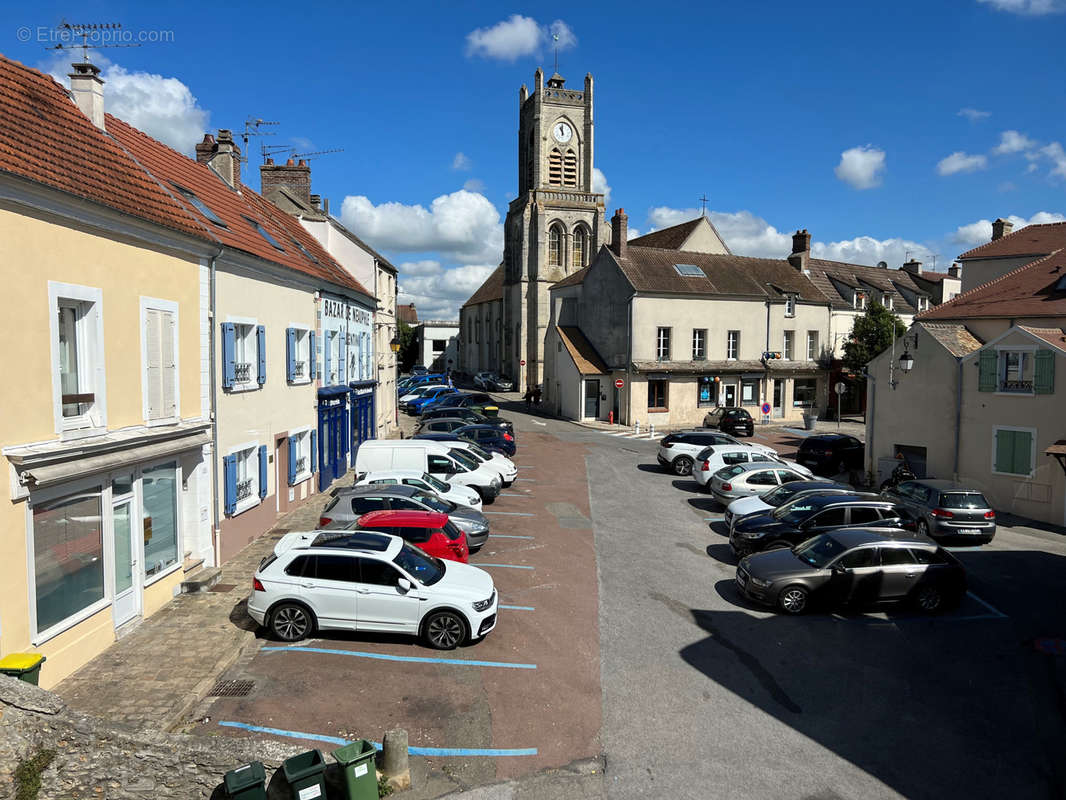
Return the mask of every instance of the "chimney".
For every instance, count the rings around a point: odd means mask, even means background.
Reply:
[[[1013,229],[1013,223],[1003,218],[997,218],[992,224],[992,235],[991,240],[994,241],[1002,238],[1010,234]]]
[[[915,275],[922,275],[922,262],[912,259],[902,264],[901,269]]]
[[[611,246],[612,251],[620,258],[626,257],[628,219],[623,208],[618,208],[611,220],[612,237]]]
[[[953,263],[953,265],[948,269],[948,273],[950,277],[955,278],[961,280],[962,266],[957,263]]]
[[[300,159],[298,163],[289,158],[284,165],[277,165],[270,161],[260,167],[261,183],[261,193],[267,197],[273,189],[280,188],[286,188],[303,203],[311,208],[317,208],[310,191],[311,185],[310,168],[304,159]]]
[[[320,195],[314,194],[310,194],[310,201],[311,205],[314,209],[318,210],[320,209],[321,199]]]
[[[211,160],[214,154],[216,145],[214,137],[209,133],[205,133],[202,142],[196,144],[195,149],[197,162],[203,164],[208,164]]]
[[[219,129],[216,144],[216,150],[214,158],[210,162],[215,171],[234,189],[240,189],[240,149],[235,145],[231,131],[227,129]]]
[[[325,214],[329,215],[330,209],[330,204],[329,199],[330,198],[326,197],[322,199],[323,206],[321,207]]]
[[[100,69],[96,65],[86,62],[72,64],[73,72],[69,74],[72,99],[82,113],[100,130],[105,130],[105,118],[103,89],[104,81],[99,77]]]
[[[792,252],[787,260],[792,266],[804,274],[809,274],[809,265],[811,236],[806,229],[802,229],[793,234],[793,239]]]

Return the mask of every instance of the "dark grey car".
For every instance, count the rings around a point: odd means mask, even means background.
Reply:
[[[975,543],[987,543],[993,539],[996,529],[995,513],[982,493],[974,489],[945,480],[931,479],[922,479],[902,482],[898,486],[885,489],[881,495],[905,508],[916,521],[918,533],[938,539],[952,537]]]
[[[466,533],[468,544],[471,548],[481,548],[489,537],[489,522],[482,513],[468,506],[462,506],[426,492],[417,487],[402,485],[365,485],[340,487],[332,492],[333,498],[323,510],[318,524],[323,529],[347,528],[364,514],[378,510],[416,510],[446,513],[451,521]]]

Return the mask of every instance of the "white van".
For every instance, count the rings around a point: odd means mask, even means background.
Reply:
[[[480,461],[462,449],[448,446],[452,443],[421,440],[399,440],[378,439],[364,441],[358,448],[356,456],[356,482],[368,473],[401,470],[415,470],[421,473],[427,472],[440,480],[469,487],[477,491],[485,503],[491,503],[499,493],[502,485],[502,479],[499,471]]]

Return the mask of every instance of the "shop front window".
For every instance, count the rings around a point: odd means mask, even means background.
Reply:
[[[813,378],[807,379],[795,379],[793,386],[793,406],[806,408],[813,407],[815,403],[817,384],[817,380]]]
[[[174,462],[143,470],[143,524],[145,577],[151,577],[178,562],[177,483],[176,464]]]
[[[717,405],[717,387],[713,377],[700,377],[698,387],[698,407],[712,407]]]
[[[741,405],[758,405],[758,382],[754,380],[743,379],[741,386]]]

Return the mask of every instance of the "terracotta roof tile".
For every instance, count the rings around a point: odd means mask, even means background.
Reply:
[[[1045,328],[1020,325],[1019,327],[1031,334],[1037,337],[1061,350],[1066,351],[1066,333],[1060,328]]]
[[[957,296],[950,301],[921,314],[919,320],[985,318],[1066,317],[1066,250],[1058,250],[1053,253],[1038,259]]]
[[[685,222],[628,240],[628,244],[644,247],[654,247],[668,249],[679,249],[684,245],[689,236],[705,221],[726,248],[727,252],[731,252],[726,244],[709,218],[702,216]]]
[[[482,303],[494,301],[502,301],[503,297],[503,265],[496,268],[488,277],[485,281],[463,305],[464,308],[470,306]]]
[[[964,325],[956,323],[946,323],[928,322],[923,321],[919,323],[923,328],[955,357],[962,357],[982,347],[982,342],[973,335]]]
[[[983,244],[960,255],[959,259],[991,258],[1029,255],[1042,256],[1066,247],[1066,222],[1029,225],[1000,238]]]
[[[580,269],[564,278],[552,284],[552,288],[559,287],[563,287],[581,284],[588,273],[591,265]]]
[[[584,375],[595,374],[605,374],[609,372],[607,365],[579,328],[575,326],[558,326],[557,330],[561,339],[571,356],[580,374]]]

